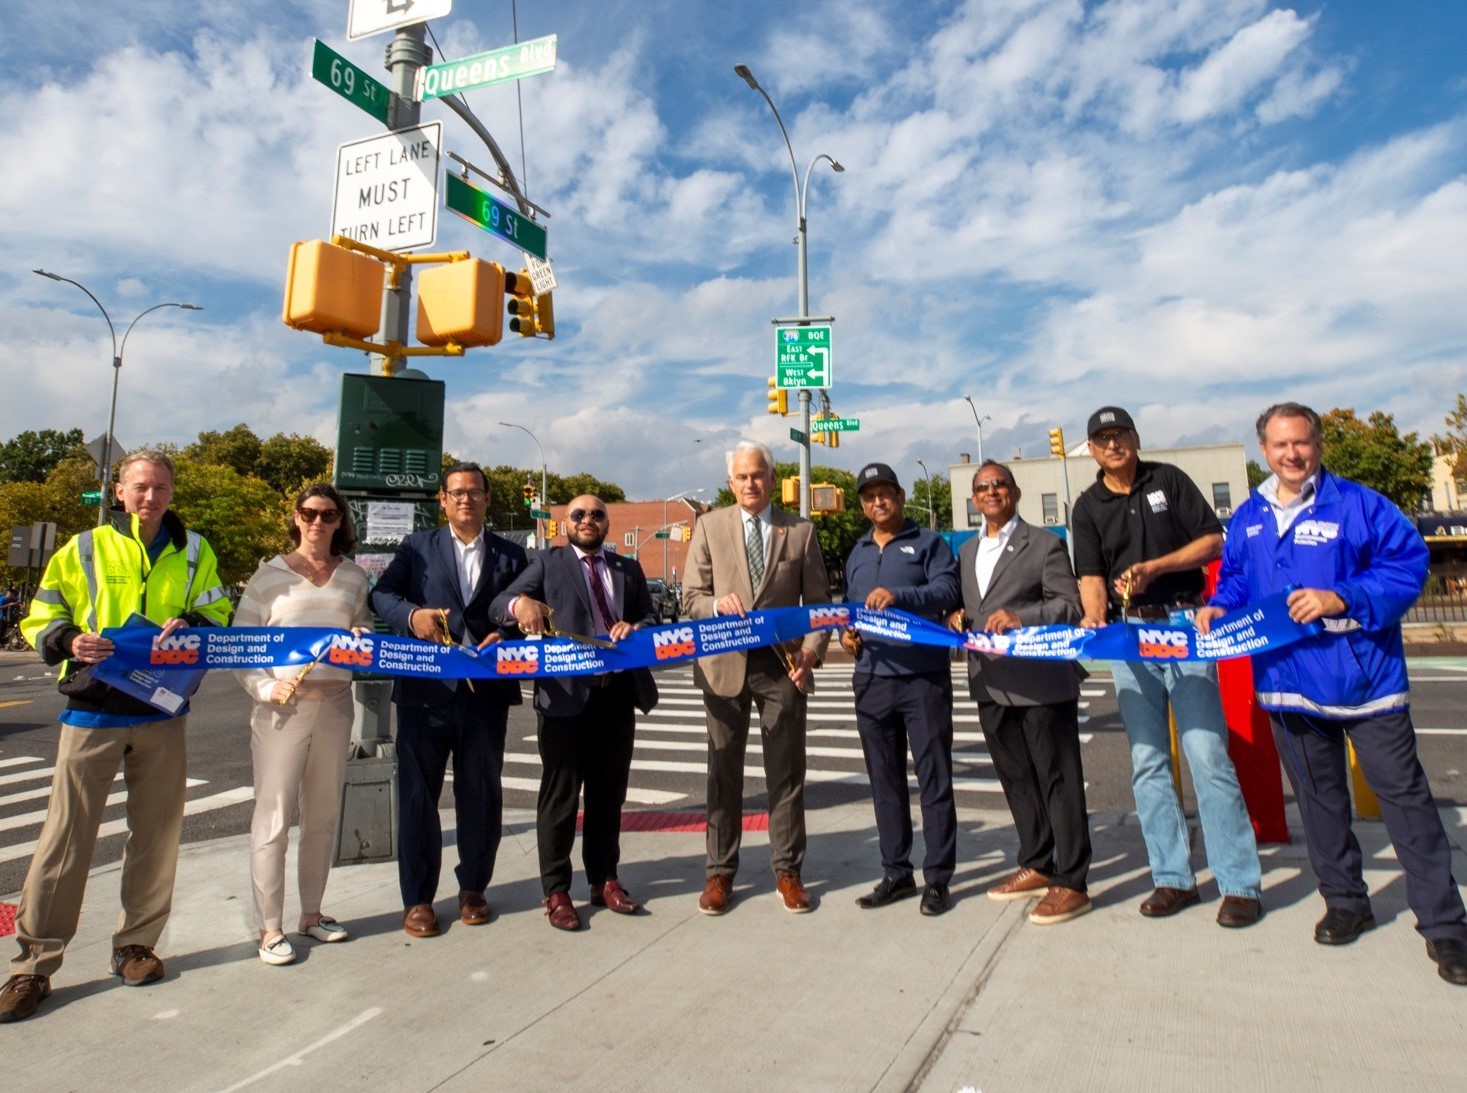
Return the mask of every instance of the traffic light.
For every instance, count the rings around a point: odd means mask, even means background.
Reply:
[[[788,390],[777,387],[776,377],[769,377],[768,382],[768,413],[783,415],[788,414]]]
[[[833,449],[839,447],[840,439],[840,433],[836,431],[826,433],[828,447]]]
[[[532,281],[527,270],[522,270],[517,274],[505,273],[504,290],[509,297],[506,306],[507,313],[514,317],[509,320],[509,329],[523,337],[541,337],[552,340],[555,335],[552,296],[549,292],[539,295],[535,295]]]
[[[381,327],[385,267],[376,258],[320,240],[293,243],[289,256],[282,316],[284,323],[293,328],[319,334],[334,333],[361,339],[376,333]]]
[[[507,275],[501,265],[476,258],[426,267],[419,275],[416,326],[416,337],[423,345],[442,346],[451,342],[464,347],[493,346],[502,339],[504,314],[501,305]]]
[[[781,503],[786,506],[798,505],[800,500],[800,489],[801,483],[798,477],[781,479]]]
[[[546,534],[548,539],[553,539],[556,537],[558,528],[557,521],[553,520],[548,520],[546,527]]]
[[[691,525],[684,525],[680,530],[680,539],[684,542],[690,542],[692,535],[692,529]]]
[[[527,482],[522,488],[523,504],[527,507],[532,507],[535,495],[535,490],[533,485]]]
[[[823,412],[815,414],[812,420],[812,432],[810,437],[811,443],[824,445],[827,441],[827,434],[822,431],[817,431],[820,422],[824,420],[825,414]]]
[[[1063,459],[1066,458],[1066,451],[1062,429],[1057,427],[1049,430],[1048,433],[1051,453]]]

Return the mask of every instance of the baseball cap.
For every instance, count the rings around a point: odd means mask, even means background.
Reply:
[[[891,467],[883,463],[871,463],[862,468],[856,477],[858,494],[866,485],[877,482],[886,482],[901,490],[900,483],[895,473]]]
[[[1097,433],[1107,428],[1124,428],[1135,431],[1135,425],[1129,413],[1123,408],[1111,406],[1101,408],[1090,416],[1087,427],[1087,438],[1092,437]]]

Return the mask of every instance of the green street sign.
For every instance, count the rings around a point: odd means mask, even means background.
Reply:
[[[794,428],[790,428],[789,432],[790,438],[793,442],[803,444],[806,440],[806,434],[801,430]]]
[[[538,509],[531,508],[529,514],[532,518],[537,519],[546,520],[551,519],[552,515],[548,510]]]
[[[319,40],[315,40],[312,68],[312,77],[383,123],[387,122],[389,107],[389,92],[388,88]]]
[[[832,384],[831,326],[817,326],[787,326],[776,329],[776,387],[781,388],[829,388]]]
[[[839,417],[817,420],[812,420],[811,426],[813,431],[822,432],[833,432],[856,431],[860,429],[860,422],[858,418]]]
[[[80,501],[83,506],[94,507],[99,505],[101,501],[101,490],[91,490],[82,492],[80,496]]]
[[[445,204],[447,208],[487,231],[542,260],[547,258],[547,233],[545,229],[509,206],[450,172],[445,175]]]
[[[671,533],[667,531],[659,531],[654,533],[654,539],[665,540],[671,538]]]
[[[426,101],[461,92],[553,71],[556,65],[557,35],[544,37],[500,48],[455,61],[422,67],[418,79],[418,101]]]

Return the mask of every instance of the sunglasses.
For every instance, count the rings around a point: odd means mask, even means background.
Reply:
[[[308,524],[314,523],[318,519],[327,524],[336,524],[340,518],[341,512],[337,508],[321,509],[305,507],[297,507],[296,512],[302,521]]]
[[[1006,491],[1010,488],[1010,484],[1005,481],[988,481],[986,482],[974,482],[972,486],[972,491],[974,495],[979,495],[990,492]]]
[[[1123,447],[1127,445],[1130,435],[1128,430],[1119,430],[1110,432],[1098,433],[1089,438],[1091,443],[1101,448],[1114,447]]]
[[[574,509],[567,514],[572,523],[579,523],[588,518],[597,522],[604,521],[607,517],[607,512],[603,509],[588,510],[582,509]]]
[[[444,491],[446,496],[456,502],[462,502],[466,500],[474,502],[484,501],[487,493],[481,489],[457,489]]]

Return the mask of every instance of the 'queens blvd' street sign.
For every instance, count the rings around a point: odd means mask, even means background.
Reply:
[[[436,237],[438,199],[437,186],[442,129],[442,122],[433,122],[341,145],[338,150],[336,187],[332,216],[332,235],[340,234],[385,250],[400,251],[432,245]]]

